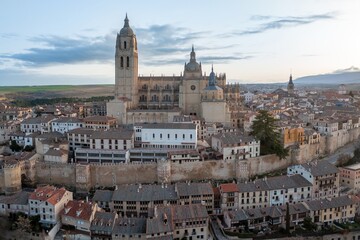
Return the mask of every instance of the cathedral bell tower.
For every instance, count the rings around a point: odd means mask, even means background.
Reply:
[[[131,107],[133,108],[138,106],[138,55],[137,42],[136,37],[133,31],[129,25],[129,21],[127,15],[124,21],[124,26],[117,35],[116,43],[115,64],[115,98],[119,98],[128,99],[131,103]]]

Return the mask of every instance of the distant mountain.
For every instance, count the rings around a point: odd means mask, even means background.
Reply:
[[[294,80],[295,85],[296,84],[304,84],[308,85],[313,84],[319,85],[317,84],[328,84],[332,85],[347,84],[360,83],[360,69],[355,67],[351,67],[347,69],[337,70],[332,73],[317,75],[307,76],[298,78]]]

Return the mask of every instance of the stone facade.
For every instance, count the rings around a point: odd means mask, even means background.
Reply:
[[[107,104],[107,115],[117,118],[119,124],[130,124],[140,122],[156,122],[163,123],[172,121],[174,116],[178,116],[181,114],[192,115],[202,117],[207,121],[214,122],[222,122],[230,125],[231,121],[231,106],[239,105],[240,102],[239,85],[226,85],[226,74],[220,74],[216,75],[212,70],[210,76],[206,76],[202,71],[202,65],[196,61],[196,54],[193,46],[190,56],[190,61],[184,66],[184,70],[182,76],[138,76],[138,52],[136,36],[130,26],[128,18],[126,16],[124,26],[117,35],[115,59],[115,99]],[[216,116],[212,114],[214,108],[218,110]]]

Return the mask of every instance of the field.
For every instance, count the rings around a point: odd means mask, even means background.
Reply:
[[[70,97],[77,97],[84,98],[94,96],[109,96],[113,94],[114,85],[48,85],[44,86],[18,86],[0,87],[0,97],[9,99],[24,98],[47,98]]]

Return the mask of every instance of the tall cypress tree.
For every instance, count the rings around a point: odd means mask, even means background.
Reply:
[[[252,130],[250,134],[260,141],[261,150],[260,148],[261,155],[275,154],[282,159],[288,156],[288,149],[284,148],[280,140],[281,136],[277,129],[276,122],[277,120],[273,117],[265,110],[259,110],[258,114],[253,122],[252,126]]]

